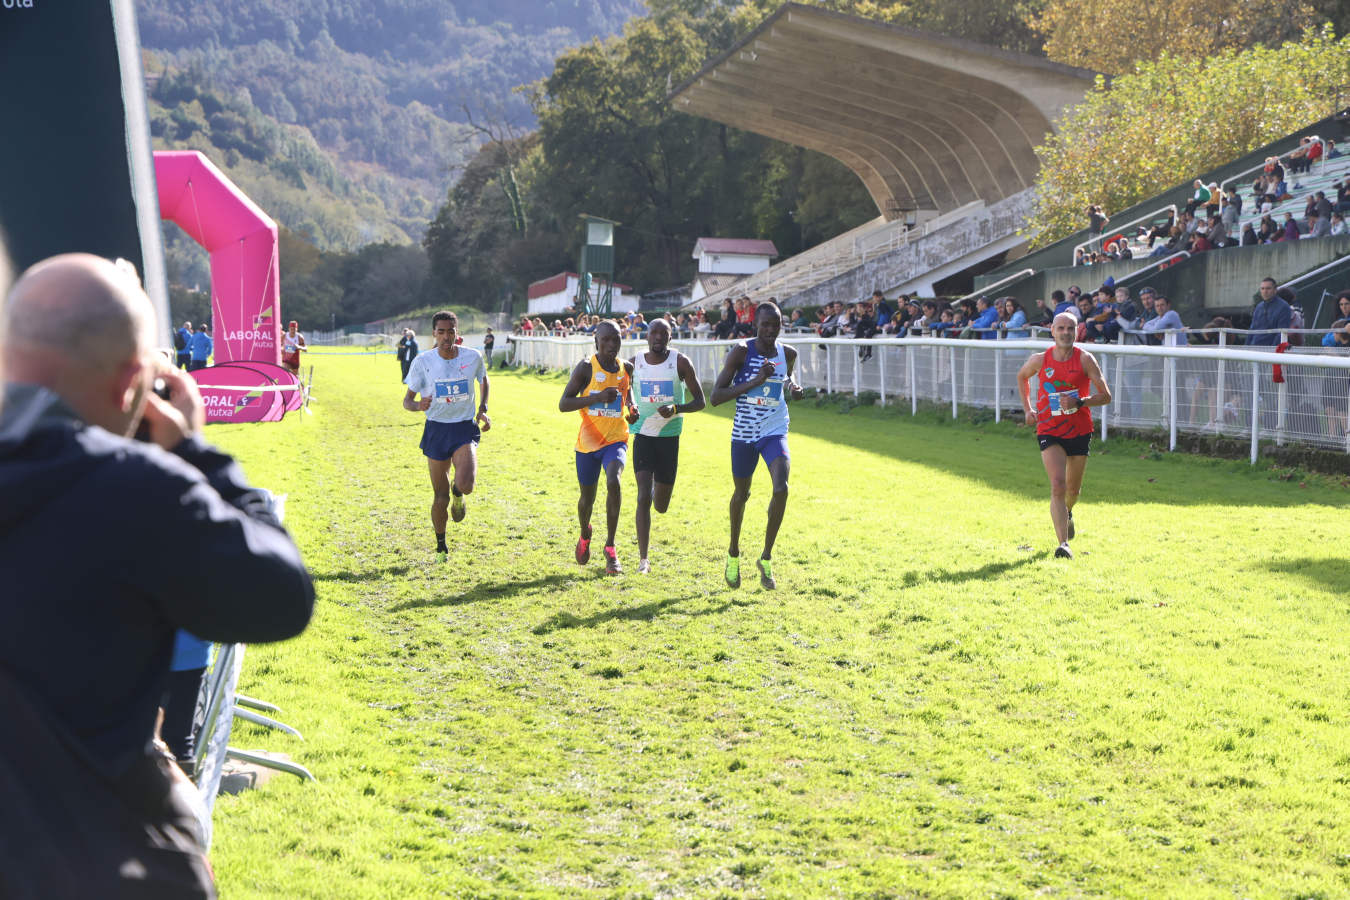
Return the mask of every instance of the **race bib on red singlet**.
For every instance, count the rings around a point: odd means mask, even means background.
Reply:
[[[1059,416],[1076,412],[1079,406],[1079,393],[1076,389],[1058,392],[1046,391],[1049,404],[1049,411],[1051,416]],[[1066,404],[1071,408],[1065,409]]]

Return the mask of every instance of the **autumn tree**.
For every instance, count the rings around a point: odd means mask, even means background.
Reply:
[[[1109,83],[1100,78],[1083,103],[1070,110],[1038,153],[1041,159],[1036,206],[1024,232],[1040,247],[1085,227],[1084,211],[1090,203],[1101,203],[1108,212],[1133,205],[1337,111],[1340,86],[1350,82],[1350,39],[1335,40],[1328,31],[1279,48],[1229,50],[1210,57],[1180,57],[1166,54]]]
[[[1114,75],[1130,73],[1138,62],[1158,60],[1165,54],[1184,60],[1203,59],[1225,50],[1244,49],[1260,44],[1274,46],[1298,37],[1305,29],[1324,21],[1312,4],[1295,0],[1174,0],[1141,4],[1132,0],[1049,0],[1042,13],[1031,16],[1031,24],[1045,35],[1044,53],[1052,60]]]

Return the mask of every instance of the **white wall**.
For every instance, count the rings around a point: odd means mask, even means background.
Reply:
[[[698,257],[699,272],[711,274],[740,274],[745,275],[754,274],[768,268],[770,264],[769,257],[724,253],[710,253],[704,252]]]

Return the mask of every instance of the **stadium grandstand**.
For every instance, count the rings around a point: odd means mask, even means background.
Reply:
[[[1305,308],[1305,324],[1310,328],[1326,328],[1338,317],[1335,304],[1327,298],[1343,286],[1350,267],[1350,235],[1330,233],[1312,240],[1242,243],[1248,225],[1256,232],[1265,213],[1283,230],[1287,212],[1303,237],[1309,236],[1305,215],[1310,197],[1315,203],[1319,191],[1325,196],[1333,213],[1339,212],[1338,188],[1350,180],[1350,158],[1333,149],[1345,138],[1350,119],[1342,112],[1311,124],[1217,168],[1202,173],[1175,173],[1183,181],[1132,207],[1112,213],[1098,244],[1103,248],[1122,241],[1129,249],[1130,259],[1107,259],[1087,267],[1075,262],[1094,240],[1087,228],[976,277],[974,289],[1017,298],[1024,306],[1074,284],[1088,290],[1107,281],[1137,289],[1146,283],[1170,298],[1184,322],[1199,324],[1219,315],[1245,325],[1253,307],[1255,287],[1262,277],[1271,276],[1282,285],[1294,284]],[[1222,215],[1230,188],[1240,200],[1240,211],[1226,231],[1226,245],[1198,252],[1181,249],[1162,253],[1168,221],[1183,218],[1198,184],[1217,186],[1222,197],[1212,206]],[[1273,158],[1282,167],[1288,195],[1265,205],[1254,193],[1254,183]],[[1313,143],[1328,149],[1304,172],[1289,171],[1291,154]],[[1195,214],[1204,219],[1204,205]]]
[[[971,275],[1026,250],[1019,229],[1030,207],[1039,165],[1035,150],[1064,109],[1083,99],[1096,73],[967,41],[790,2],[670,94],[673,108],[824,153],[846,165],[862,180],[879,210],[878,218],[702,299],[696,305],[712,309],[729,297],[747,294],[757,300],[775,296],[789,306],[815,306],[838,297],[862,297],[878,286],[890,292],[948,293],[947,284],[969,284]]]

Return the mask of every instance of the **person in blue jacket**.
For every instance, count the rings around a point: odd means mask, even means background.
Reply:
[[[188,370],[191,359],[191,342],[193,333],[190,321],[185,321],[175,333],[176,366],[181,369]]]
[[[198,330],[192,337],[190,343],[190,350],[191,358],[187,367],[187,371],[193,371],[207,367],[208,361],[213,351],[213,341],[209,334],[208,326],[203,323],[198,325]]]
[[[1278,330],[1291,328],[1292,310],[1289,304],[1277,295],[1278,283],[1271,277],[1265,277],[1260,284],[1260,300],[1255,304],[1249,329],[1253,332],[1264,331],[1268,333],[1252,333],[1247,335],[1246,344],[1250,346],[1275,346],[1279,344],[1281,336]]]
[[[977,301],[977,315],[972,321],[970,326],[979,338],[992,340],[997,338],[995,327],[998,321],[999,315],[997,307],[985,298],[980,296]]]

